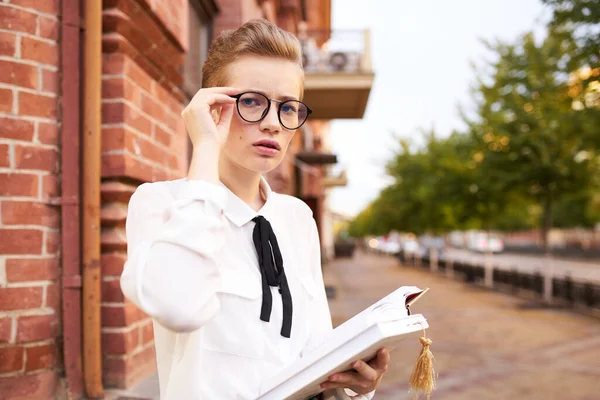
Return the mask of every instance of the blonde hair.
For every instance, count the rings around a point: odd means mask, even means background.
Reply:
[[[212,43],[202,70],[202,86],[206,88],[226,85],[227,79],[227,67],[235,61],[238,57],[251,55],[256,56],[277,58],[293,62],[298,65],[303,77],[302,62],[302,52],[299,40],[291,33],[284,30],[264,19],[255,19],[247,22],[236,30],[225,30]]]

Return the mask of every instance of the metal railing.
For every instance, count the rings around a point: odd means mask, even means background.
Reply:
[[[298,32],[298,37],[301,43],[303,51],[303,64],[306,73],[372,73],[370,42],[370,30],[308,30]]]
[[[552,295],[554,301],[569,306],[582,306],[600,310],[600,285],[594,282],[575,281],[568,274],[563,277],[553,277],[552,282]],[[542,302],[544,293],[544,279],[540,271],[530,272],[519,271],[515,268],[509,270],[493,267],[493,278],[494,288],[507,290],[515,295],[523,291],[533,294]],[[461,280],[467,283],[479,285],[483,284],[486,268],[482,265],[448,261],[437,264],[436,271],[449,277]],[[430,259],[427,255],[423,257],[411,257],[405,258],[403,253],[399,253],[396,257],[404,264],[431,270]]]

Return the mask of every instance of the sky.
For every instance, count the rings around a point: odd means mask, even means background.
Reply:
[[[329,209],[348,216],[354,216],[376,198],[380,190],[391,182],[384,172],[385,163],[391,158],[396,147],[393,135],[418,141],[421,136],[420,130],[433,128],[442,137],[463,126],[458,111],[459,104],[468,111],[471,103],[469,91],[475,76],[471,63],[481,63],[491,56],[480,39],[513,42],[523,33],[533,30],[538,37],[543,36],[545,22],[550,14],[538,0],[332,0],[332,29],[370,29],[372,58],[375,79],[363,120],[334,120],[331,125],[332,151],[339,157],[335,172],[345,168],[350,183],[345,187],[332,189],[329,198]]]

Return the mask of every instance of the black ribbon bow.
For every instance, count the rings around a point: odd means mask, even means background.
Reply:
[[[262,280],[262,287],[263,295],[260,319],[265,322],[269,322],[272,308],[272,294],[269,286],[278,287],[282,297],[283,313],[283,319],[281,335],[290,339],[291,331],[293,306],[292,305],[292,299],[283,266],[283,261],[276,237],[270,223],[262,216],[258,216],[252,219],[256,224],[253,233],[253,241],[258,255],[258,259]]]

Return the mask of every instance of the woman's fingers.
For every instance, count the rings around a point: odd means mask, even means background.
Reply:
[[[375,369],[368,364],[361,360],[358,361],[357,361],[353,364],[353,368],[364,378],[368,380],[374,381],[379,378],[380,373]]]
[[[382,373],[386,371],[391,358],[390,355],[389,350],[385,348],[381,348],[377,353],[376,358],[370,361],[368,365],[378,372]]]
[[[218,121],[217,126],[221,129],[228,131],[229,129],[232,117],[233,116],[234,104],[226,104],[221,107],[221,110]]]
[[[343,373],[338,373],[330,377],[329,380],[321,384],[321,387],[325,389],[340,388],[361,388],[365,389],[369,388],[372,382],[368,380],[363,377],[357,372],[345,372]]]

